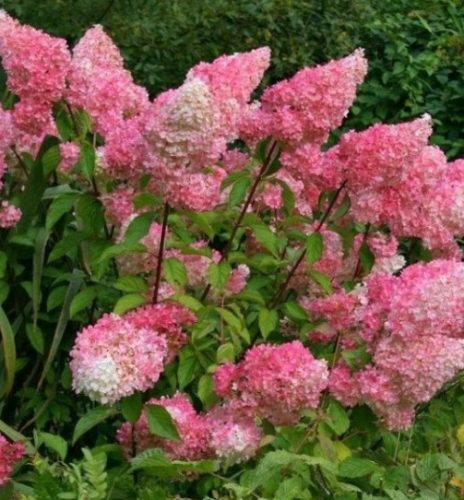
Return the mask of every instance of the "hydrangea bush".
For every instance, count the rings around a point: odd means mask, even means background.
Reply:
[[[332,132],[342,125],[368,70],[362,48],[342,59],[299,71],[295,76],[258,92],[259,84],[270,63],[270,50],[265,47],[193,66],[182,85],[152,98],[126,71],[119,51],[99,25],[89,29],[71,51],[63,41],[21,24],[2,12],[0,16],[0,55],[7,78],[0,111],[0,144],[2,181],[0,273],[0,328],[2,336],[0,427],[0,495],[21,499],[218,498],[393,498],[458,498],[464,489],[464,469],[459,465],[464,444],[464,397],[459,378],[464,370],[464,266],[459,238],[464,234],[464,160],[449,162],[438,147],[429,145],[433,119],[429,115],[394,125],[376,124],[362,131],[350,131],[335,140]]]

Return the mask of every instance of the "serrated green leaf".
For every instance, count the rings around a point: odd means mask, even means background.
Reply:
[[[97,296],[97,287],[86,287],[77,294],[73,299],[70,306],[70,318],[74,318],[75,315],[86,308],[90,306]]]
[[[266,308],[261,308],[259,313],[258,320],[259,328],[264,339],[266,339],[271,332],[277,328],[279,319],[277,311],[273,310],[270,310]]]
[[[287,301],[283,306],[286,315],[293,321],[308,321],[308,316],[306,312],[297,302],[291,301]]]
[[[37,433],[36,431],[37,445],[35,446],[39,447],[42,443],[51,450],[56,452],[61,459],[61,460],[65,460],[67,455],[68,447],[67,442],[60,436],[51,434],[46,432],[38,431]]]
[[[330,278],[325,274],[321,272],[312,269],[308,271],[309,276],[318,284],[319,284],[324,291],[328,294],[332,294],[332,287]]]
[[[136,308],[145,304],[146,304],[147,300],[143,295],[132,293],[134,294],[129,294],[122,297],[118,300],[114,307],[113,311],[115,314],[122,315],[128,311]]]
[[[176,287],[185,287],[188,282],[188,276],[186,268],[183,262],[175,258],[166,258],[163,262],[163,268],[164,276],[167,282]]]
[[[240,179],[234,183],[229,195],[228,204],[229,208],[235,207],[241,203],[244,199],[250,187],[251,183],[251,179],[247,177]]]
[[[96,156],[94,147],[86,142],[81,145],[79,161],[78,163],[82,172],[87,179],[87,180],[91,181],[94,175],[95,171],[95,164]]]
[[[52,229],[62,216],[70,212],[74,205],[74,202],[76,198],[76,194],[66,194],[55,198],[49,207],[47,211],[46,222],[45,226],[48,230]]]
[[[349,429],[350,422],[347,411],[338,403],[332,399],[329,404],[327,409],[327,413],[329,417],[328,424],[335,432],[338,436],[344,433]]]
[[[123,398],[119,403],[123,417],[128,421],[132,423],[136,422],[140,416],[143,408],[143,402],[141,393],[137,392],[130,396]]]
[[[323,240],[322,235],[318,232],[314,232],[308,236],[305,247],[306,249],[306,257],[309,264],[313,264],[317,262],[321,258],[323,251]]]
[[[83,416],[79,419],[75,427],[73,434],[72,443],[73,445],[86,433],[94,427],[108,418],[112,416],[117,414],[117,409],[114,407],[104,406],[100,406],[90,410]]]
[[[365,476],[371,474],[379,468],[378,464],[370,460],[361,458],[353,457],[349,457],[340,464],[338,474],[343,477],[352,478],[357,478]]]
[[[148,422],[148,426],[151,433],[160,437],[172,440],[179,441],[181,440],[176,426],[168,410],[164,406],[149,404],[145,406],[145,410]]]
[[[217,363],[222,363],[230,361],[234,361],[235,355],[235,349],[233,344],[229,342],[220,346],[217,351],[216,356]]]
[[[144,279],[138,276],[120,276],[117,280],[113,285],[114,288],[123,292],[128,293],[146,293],[149,289],[148,285]]]
[[[279,254],[278,249],[278,241],[277,237],[267,226],[263,225],[250,225],[254,235],[260,244],[270,252],[277,258]]]
[[[217,263],[211,263],[208,268],[208,281],[215,290],[222,290],[226,285],[230,275],[231,269],[231,265],[224,261]]]
[[[0,329],[2,341],[5,374],[6,376],[4,387],[0,395],[4,396],[9,394],[13,386],[15,377],[16,365],[16,348],[14,334],[9,320],[1,306],[0,308]]]

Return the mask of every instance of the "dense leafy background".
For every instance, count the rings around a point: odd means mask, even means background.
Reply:
[[[267,44],[273,50],[272,67],[263,85],[289,76],[302,67],[345,55],[358,46],[365,47],[370,63],[368,78],[360,90],[358,102],[347,122],[347,127],[362,128],[376,121],[393,122],[427,112],[433,116],[435,128],[434,141],[446,150],[450,157],[462,156],[464,152],[463,124],[464,88],[464,7],[460,0],[387,0],[380,2],[373,0],[235,0],[217,0],[206,2],[199,0],[158,1],[154,0],[42,0],[2,0],[0,4],[12,15],[27,23],[68,39],[71,44],[92,24],[101,23],[120,47],[130,70],[138,81],[148,88],[152,94],[180,84],[189,68],[200,60],[210,60],[222,54],[245,50]]]

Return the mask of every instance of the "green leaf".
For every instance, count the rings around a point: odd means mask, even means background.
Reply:
[[[325,274],[321,272],[312,269],[308,271],[309,276],[318,284],[319,284],[324,291],[328,294],[332,294],[332,287],[330,278]]]
[[[60,150],[58,145],[54,145],[47,150],[44,154],[42,158],[43,171],[46,178],[57,168],[59,164],[61,159]]]
[[[308,316],[306,312],[297,302],[291,301],[287,301],[283,306],[286,315],[293,321],[308,321]]]
[[[72,443],[73,445],[86,433],[94,427],[108,418],[117,414],[117,409],[114,407],[103,406],[99,406],[90,410],[83,416],[79,419],[75,427],[72,439]]]
[[[175,301],[183,305],[194,312],[198,312],[202,310],[204,306],[200,301],[188,295],[174,295],[170,297],[171,298],[169,299]]]
[[[231,270],[231,266],[226,262],[225,261],[218,263],[211,263],[208,268],[208,281],[215,290],[222,290],[227,283]]]
[[[4,361],[4,365],[6,373],[6,381],[1,395],[4,396],[8,395],[12,389],[14,382],[16,367],[16,349],[14,335],[9,321],[2,307],[0,307],[0,329],[2,338],[2,342]]]
[[[74,318],[76,314],[80,312],[86,308],[90,306],[97,296],[97,287],[86,287],[77,294],[73,299],[70,306],[70,318]]]
[[[54,199],[47,211],[46,222],[45,226],[48,230],[52,229],[62,216],[70,212],[73,207],[76,198],[76,194],[65,194]]]
[[[32,292],[33,320],[34,326],[36,326],[42,294],[41,291],[41,285],[45,255],[45,251],[49,236],[49,232],[44,228],[40,228],[37,233],[33,259],[33,271]]]
[[[84,176],[90,181],[92,180],[95,172],[95,161],[96,157],[94,148],[90,143],[84,142],[81,146],[79,161],[79,165]]]
[[[306,246],[306,257],[309,264],[313,264],[317,262],[321,258],[323,251],[323,240],[322,235],[318,232],[314,232],[307,237],[305,248]]]
[[[217,351],[216,355],[216,359],[218,363],[222,363],[230,361],[234,361],[235,355],[235,349],[233,344],[229,342],[220,346]]]
[[[138,243],[143,238],[147,235],[153,222],[155,219],[155,212],[146,212],[139,215],[132,220],[128,226],[124,234],[124,243]]]
[[[186,268],[184,264],[179,260],[175,258],[166,258],[163,262],[163,266],[164,276],[167,282],[176,287],[185,287],[188,282],[188,277]]]
[[[365,274],[368,274],[371,270],[373,266],[375,261],[375,257],[373,253],[366,242],[363,242],[361,246],[359,256],[361,263],[363,269]]]
[[[69,320],[70,305],[73,299],[80,287],[82,279],[75,270],[65,294],[63,304],[54,333],[51,346],[40,377],[38,385],[38,390],[42,385],[58,350],[68,322]]]
[[[168,439],[177,441],[181,440],[175,424],[168,410],[164,406],[148,404],[145,408],[149,429],[152,434]]]
[[[138,392],[130,396],[123,398],[120,402],[120,406],[123,417],[128,421],[132,423],[136,422],[140,416],[143,408],[142,394]]]
[[[348,415],[346,411],[340,404],[333,400],[328,405],[327,413],[329,417],[328,424],[335,432],[338,435],[345,433],[348,429],[350,425],[350,421]]]
[[[246,177],[247,178],[242,178],[235,182],[230,192],[228,203],[229,208],[235,207],[241,203],[245,197],[248,190],[251,184],[250,178]]]
[[[20,234],[25,233],[30,226],[34,217],[38,210],[44,192],[47,186],[47,177],[42,164],[42,159],[47,150],[58,145],[59,141],[56,137],[48,136],[43,141],[27,182],[25,188],[20,197],[19,205],[22,215],[20,220],[16,227],[16,231]]]
[[[56,452],[63,462],[66,458],[68,447],[67,443],[61,436],[55,435],[46,432],[38,431],[36,433],[36,445],[37,449],[42,443],[51,450]]]
[[[149,288],[145,280],[138,276],[121,276],[117,280],[112,286],[116,289],[126,293],[143,293],[148,292]]]
[[[353,457],[349,457],[340,464],[338,474],[343,477],[352,478],[357,478],[365,476],[370,474],[377,470],[378,470],[379,466],[374,462],[370,460],[361,458]]]
[[[26,334],[33,348],[39,353],[43,355],[44,353],[44,339],[43,334],[39,327],[29,323],[26,326]]]
[[[271,332],[277,328],[279,320],[278,313],[274,310],[270,310],[266,308],[261,308],[259,314],[258,320],[259,328],[264,339],[266,339]]]
[[[212,406],[218,401],[218,397],[216,395],[214,391],[214,386],[213,379],[211,374],[204,374],[199,380],[197,394],[203,404],[207,409]]]
[[[191,347],[186,347],[180,351],[179,356],[179,362],[178,366],[177,375],[179,387],[182,391],[194,378],[196,372],[199,367],[199,363],[196,356],[195,352]]]
[[[278,249],[278,241],[277,237],[267,226],[263,225],[252,225],[251,228],[254,235],[260,244],[270,252],[277,258],[279,254]]]
[[[93,194],[85,193],[76,198],[75,203],[75,210],[79,225],[80,230],[96,236],[100,235],[104,229],[105,223],[102,204]]]
[[[129,294],[122,297],[118,300],[114,307],[113,311],[115,314],[122,315],[128,311],[136,308],[147,303],[147,298],[141,295],[133,293],[134,294]]]

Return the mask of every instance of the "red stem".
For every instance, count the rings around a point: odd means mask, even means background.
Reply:
[[[275,298],[272,302],[272,308],[278,303],[286,289],[292,278],[304,259],[306,254],[306,249],[304,249],[297,260],[294,264],[290,270],[288,275],[284,283],[280,286],[277,294]],[[347,181],[345,180],[338,189],[329,205],[318,224],[314,232],[319,232],[329,216],[340,194],[345,186]]]
[[[152,303],[156,304],[158,300],[158,295],[161,277],[162,265],[166,233],[168,219],[169,209],[169,205],[165,201],[163,213],[163,217],[160,241],[160,245],[157,258],[157,264],[155,282]]]
[[[277,146],[277,143],[274,139],[264,161],[252,186],[240,214],[233,227],[230,237],[221,257],[221,262],[225,260],[232,247],[233,241],[247,211],[253,199],[259,184],[271,162],[275,150]],[[205,289],[201,297],[202,302],[206,298],[211,288],[211,284],[208,284]]]

